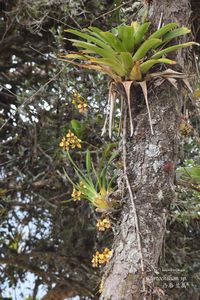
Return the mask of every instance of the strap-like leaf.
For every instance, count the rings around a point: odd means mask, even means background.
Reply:
[[[121,82],[122,80],[122,78],[116,74],[114,73],[113,72],[113,71],[110,67],[106,65],[102,65],[101,67],[102,71],[103,72],[108,75],[116,82]]]
[[[157,38],[162,38],[163,34],[164,36],[165,34],[173,29],[179,25],[176,23],[170,23],[162,27],[156,31],[151,35],[150,36],[148,39]]]
[[[112,69],[112,68],[107,65],[103,65],[89,64],[85,64],[87,63],[83,64],[77,63],[77,62],[66,59],[60,59],[58,60],[63,60],[63,61],[72,63],[72,64],[82,68],[91,69],[104,73],[108,75],[116,82],[121,82],[121,77],[114,73]],[[95,59],[94,57],[93,59]]]
[[[69,153],[68,151],[67,154],[67,155],[69,159],[72,164],[75,171],[77,175],[80,179],[85,181],[86,182],[88,183],[86,184],[90,184],[90,181],[82,171],[81,171],[73,160],[70,154]]]
[[[73,33],[73,34],[78,36],[84,39],[89,41],[90,42],[94,43],[94,44],[99,46],[109,51],[113,51],[111,47],[107,44],[101,40],[90,35],[79,31],[77,30],[71,29],[65,30],[67,32]]]
[[[85,53],[94,53],[106,58],[112,58],[113,56],[112,50],[111,52],[110,52],[100,47],[93,45],[93,44],[81,41],[73,40],[75,39],[68,39],[73,42],[73,45],[77,47],[86,49],[87,50],[82,52]]]
[[[128,52],[121,52],[119,55],[119,59],[122,65],[124,70],[125,70],[125,75],[128,75],[130,71],[132,68],[133,64],[133,60],[131,54]]]
[[[91,35],[97,38],[105,43],[106,42],[105,38],[101,35],[102,32],[103,31],[96,27],[89,27],[84,29],[83,30],[87,32]]]
[[[106,40],[110,47],[112,47],[115,51],[119,52],[126,51],[126,50],[123,45],[121,41],[111,32],[101,32],[100,35]]]
[[[138,49],[134,55],[133,57],[133,61],[138,61],[142,59],[146,54],[149,50],[155,46],[160,43],[161,40],[160,39],[156,39],[152,38],[154,39],[149,39],[144,42]]]
[[[146,32],[147,32],[149,27],[151,23],[149,22],[147,22],[141,25],[139,25],[135,31],[134,35],[135,39],[135,46],[138,47],[144,39],[144,36]]]
[[[144,74],[146,74],[149,70],[152,67],[156,64],[162,63],[169,64],[176,64],[176,61],[171,60],[166,58],[163,58],[159,59],[151,59],[146,61],[140,65],[141,72]]]
[[[162,56],[174,51],[180,49],[188,47],[194,45],[199,45],[198,43],[192,42],[187,42],[187,43],[175,45],[164,49],[155,53],[151,58],[152,59],[156,59],[162,57]]]
[[[111,58],[95,58],[90,61],[100,65],[106,65],[111,67],[112,71],[116,73],[118,76],[122,77],[126,75],[126,71],[122,64],[123,63],[121,63],[115,59],[117,58],[115,57]]]
[[[122,42],[122,43],[124,47],[125,51],[132,52],[134,51],[135,45],[134,29],[133,26],[121,25],[117,27],[117,32],[118,36]]]
[[[163,43],[167,43],[171,41],[171,40],[176,38],[182,35],[184,35],[191,32],[191,30],[186,27],[180,27],[182,28],[178,28],[173,30],[169,32],[165,35],[164,35],[163,39]]]
[[[97,34],[101,34],[99,33],[103,31],[97,27],[93,26],[91,26],[86,29],[87,30],[91,30],[89,31],[93,32]]]

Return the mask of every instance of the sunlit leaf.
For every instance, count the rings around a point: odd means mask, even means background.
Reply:
[[[135,39],[135,46],[139,46],[144,39],[146,32],[147,32],[150,25],[150,22],[146,22],[148,23],[145,23],[141,25],[137,26],[137,29],[136,27],[134,35]]]
[[[186,27],[180,27],[182,28],[178,28],[173,30],[169,32],[165,35],[164,35],[163,39],[163,43],[167,43],[173,39],[177,38],[178,37],[186,34],[191,32],[191,30]]]
[[[149,36],[148,40],[149,39],[156,38],[162,38],[165,34],[173,29],[179,25],[176,23],[170,23],[162,27]]]
[[[149,71],[151,67],[152,67],[156,64],[162,63],[169,64],[176,64],[176,61],[171,60],[166,58],[162,58],[160,59],[154,59],[148,60],[141,64],[140,67],[142,73],[145,74]]]
[[[186,43],[180,44],[169,47],[157,52],[152,56],[151,55],[151,59],[156,59],[162,57],[162,56],[174,51],[178,50],[179,49],[185,48],[193,45],[199,45],[198,43],[192,42],[188,42]]]
[[[96,38],[92,36],[89,34],[84,33],[80,31],[72,29],[64,30],[67,32],[73,33],[73,34],[83,38],[94,44],[99,46],[109,51],[112,51],[112,49],[109,45],[102,41],[98,38]]]
[[[159,44],[161,40],[160,39],[156,39],[152,38],[147,40],[141,45],[133,56],[133,61],[138,61],[142,59],[147,53],[147,52],[155,46]]]

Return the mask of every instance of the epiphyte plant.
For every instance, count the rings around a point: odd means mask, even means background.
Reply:
[[[147,107],[150,122],[151,132],[153,133],[150,111],[147,96],[147,88],[146,81],[158,77],[162,77],[169,79],[174,77],[179,78],[185,78],[185,74],[168,69],[163,72],[151,73],[151,68],[157,64],[166,64],[173,65],[177,62],[165,56],[169,53],[198,43],[190,42],[179,44],[167,45],[178,37],[187,34],[191,31],[185,27],[178,27],[178,23],[170,23],[160,28],[148,36],[148,31],[150,26],[150,22],[146,22],[142,24],[133,21],[130,25],[120,25],[114,28],[110,31],[103,31],[96,27],[92,27],[86,28],[81,31],[73,29],[66,30],[66,32],[73,34],[82,39],[68,39],[81,51],[62,55],[61,59],[83,68],[92,69],[105,73],[112,79],[110,83],[108,102],[110,108],[109,113],[109,135],[111,138],[114,111],[116,98],[118,97],[117,88],[121,85],[123,86],[125,93],[120,93],[123,110],[123,104],[127,99],[130,124],[130,135],[133,135],[133,124],[131,112],[130,90],[133,83],[141,85]],[[108,117],[106,119],[103,130],[104,134]],[[74,60],[83,61],[79,63]]]
[[[85,200],[97,208],[97,211],[101,212],[113,210],[117,207],[118,203],[116,200],[112,199],[113,187],[116,177],[115,175],[110,176],[108,169],[111,165],[113,160],[117,155],[117,150],[113,153],[107,162],[102,162],[103,156],[100,162],[100,168],[96,169],[92,160],[90,151],[87,148],[85,162],[86,169],[83,172],[76,164],[67,150],[67,155],[71,163],[76,174],[78,179],[78,183],[74,183],[68,175],[66,171],[64,170],[65,175],[71,183],[73,185],[72,200]]]

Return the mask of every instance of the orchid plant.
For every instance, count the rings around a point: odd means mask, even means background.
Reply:
[[[96,207],[99,212],[102,212],[114,209],[118,206],[119,202],[111,198],[113,191],[113,186],[115,182],[116,177],[115,175],[109,176],[108,168],[112,163],[113,159],[117,156],[117,151],[113,152],[113,153],[109,159],[105,164],[104,158],[102,156],[102,161],[100,161],[99,168],[95,169],[93,162],[91,158],[91,153],[87,148],[85,162],[86,169],[83,171],[79,168],[73,160],[68,151],[67,155],[71,163],[76,174],[78,179],[78,183],[73,182],[64,169],[65,175],[71,183],[73,185],[72,200],[85,200]]]

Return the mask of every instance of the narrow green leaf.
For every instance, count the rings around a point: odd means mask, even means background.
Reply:
[[[199,45],[198,43],[192,42],[187,42],[189,43],[180,44],[169,47],[155,53],[151,58],[152,59],[156,59],[162,57],[162,56],[174,51],[178,50],[179,49],[188,47],[194,45]]]
[[[90,43],[79,41],[72,39],[68,39],[73,42],[73,45],[79,48],[83,48],[87,50],[82,52],[90,53],[94,53],[106,58],[112,58],[113,56],[112,51],[108,51],[104,49],[94,45]]]
[[[119,55],[120,60],[122,64],[123,68],[125,71],[126,75],[128,75],[128,74],[132,68],[133,64],[133,60],[131,54],[132,53],[126,52],[121,52]]]
[[[126,25],[121,25],[116,28],[116,32],[118,36],[118,37],[122,42],[124,39],[124,37],[126,29]]]
[[[142,59],[146,54],[149,50],[155,46],[160,43],[161,40],[160,39],[156,39],[152,38],[154,39],[149,39],[144,42],[138,49],[134,55],[133,57],[133,61],[138,61]]]
[[[117,178],[119,176],[115,175],[108,181],[110,182],[107,182],[107,190],[110,190],[114,182]]]
[[[96,184],[96,190],[98,185],[100,190],[101,186],[101,179],[99,175],[94,166],[93,161],[92,164],[92,169],[97,181]]]
[[[178,24],[176,23],[170,23],[166,25],[157,30],[151,35],[150,36],[148,39],[156,38],[160,38],[168,32],[178,26]]]
[[[64,168],[63,167],[63,171],[65,176],[74,187],[75,185],[75,184],[71,179]]]
[[[173,30],[169,32],[165,35],[164,35],[163,39],[163,43],[167,43],[171,41],[171,40],[183,35],[187,34],[191,32],[191,30],[186,27],[180,27],[182,28],[178,28]]]
[[[104,42],[106,42],[106,41],[102,35],[101,34],[103,31],[96,27],[90,27],[83,29],[83,30],[87,32],[91,35],[95,37]]]
[[[123,25],[121,25],[116,28],[115,29],[117,35],[119,39],[120,39],[122,43],[124,48],[123,52],[127,51],[129,52],[133,52],[135,47],[135,43],[134,30],[133,26]]]
[[[151,59],[146,61],[140,65],[141,72],[144,74],[146,74],[149,70],[152,67],[156,64],[162,63],[169,64],[176,64],[176,62],[172,60],[164,58],[160,58],[162,59]]]
[[[144,39],[145,34],[148,30],[151,23],[149,22],[147,22],[143,24],[138,26],[136,30],[135,31],[134,35],[135,39],[135,46],[138,47]]]
[[[119,156],[119,151],[116,150],[114,151],[113,152],[107,163],[107,165],[110,165],[112,162],[117,156],[118,154]]]
[[[90,184],[91,182],[85,175],[78,167],[73,160],[70,154],[69,153],[68,151],[67,154],[67,155],[74,168],[74,170],[79,178],[81,178],[79,179],[88,183],[86,184]]]
[[[102,30],[97,27],[93,26],[88,27],[89,30],[95,33],[100,34],[101,31],[102,33]]]
[[[123,45],[122,43],[113,33],[109,32],[101,32],[100,35],[105,39],[112,49],[113,49],[118,52],[125,51],[126,51],[126,50]]]
[[[73,33],[73,34],[83,38],[89,41],[90,42],[94,43],[94,44],[99,46],[109,51],[113,51],[111,47],[101,40],[90,35],[79,31],[77,30],[71,29],[65,30],[67,32]]]
[[[105,65],[110,66],[112,70],[113,71],[118,75],[121,77],[125,76],[126,75],[126,71],[123,66],[120,62],[116,60],[116,57],[111,57],[113,58],[99,58],[92,60],[96,63],[102,65],[102,64]]]
[[[103,161],[105,161],[108,157],[108,155],[109,157],[112,151],[113,153],[113,150],[117,148],[118,144],[117,142],[113,142],[111,143],[105,144],[103,148],[102,157]]]

